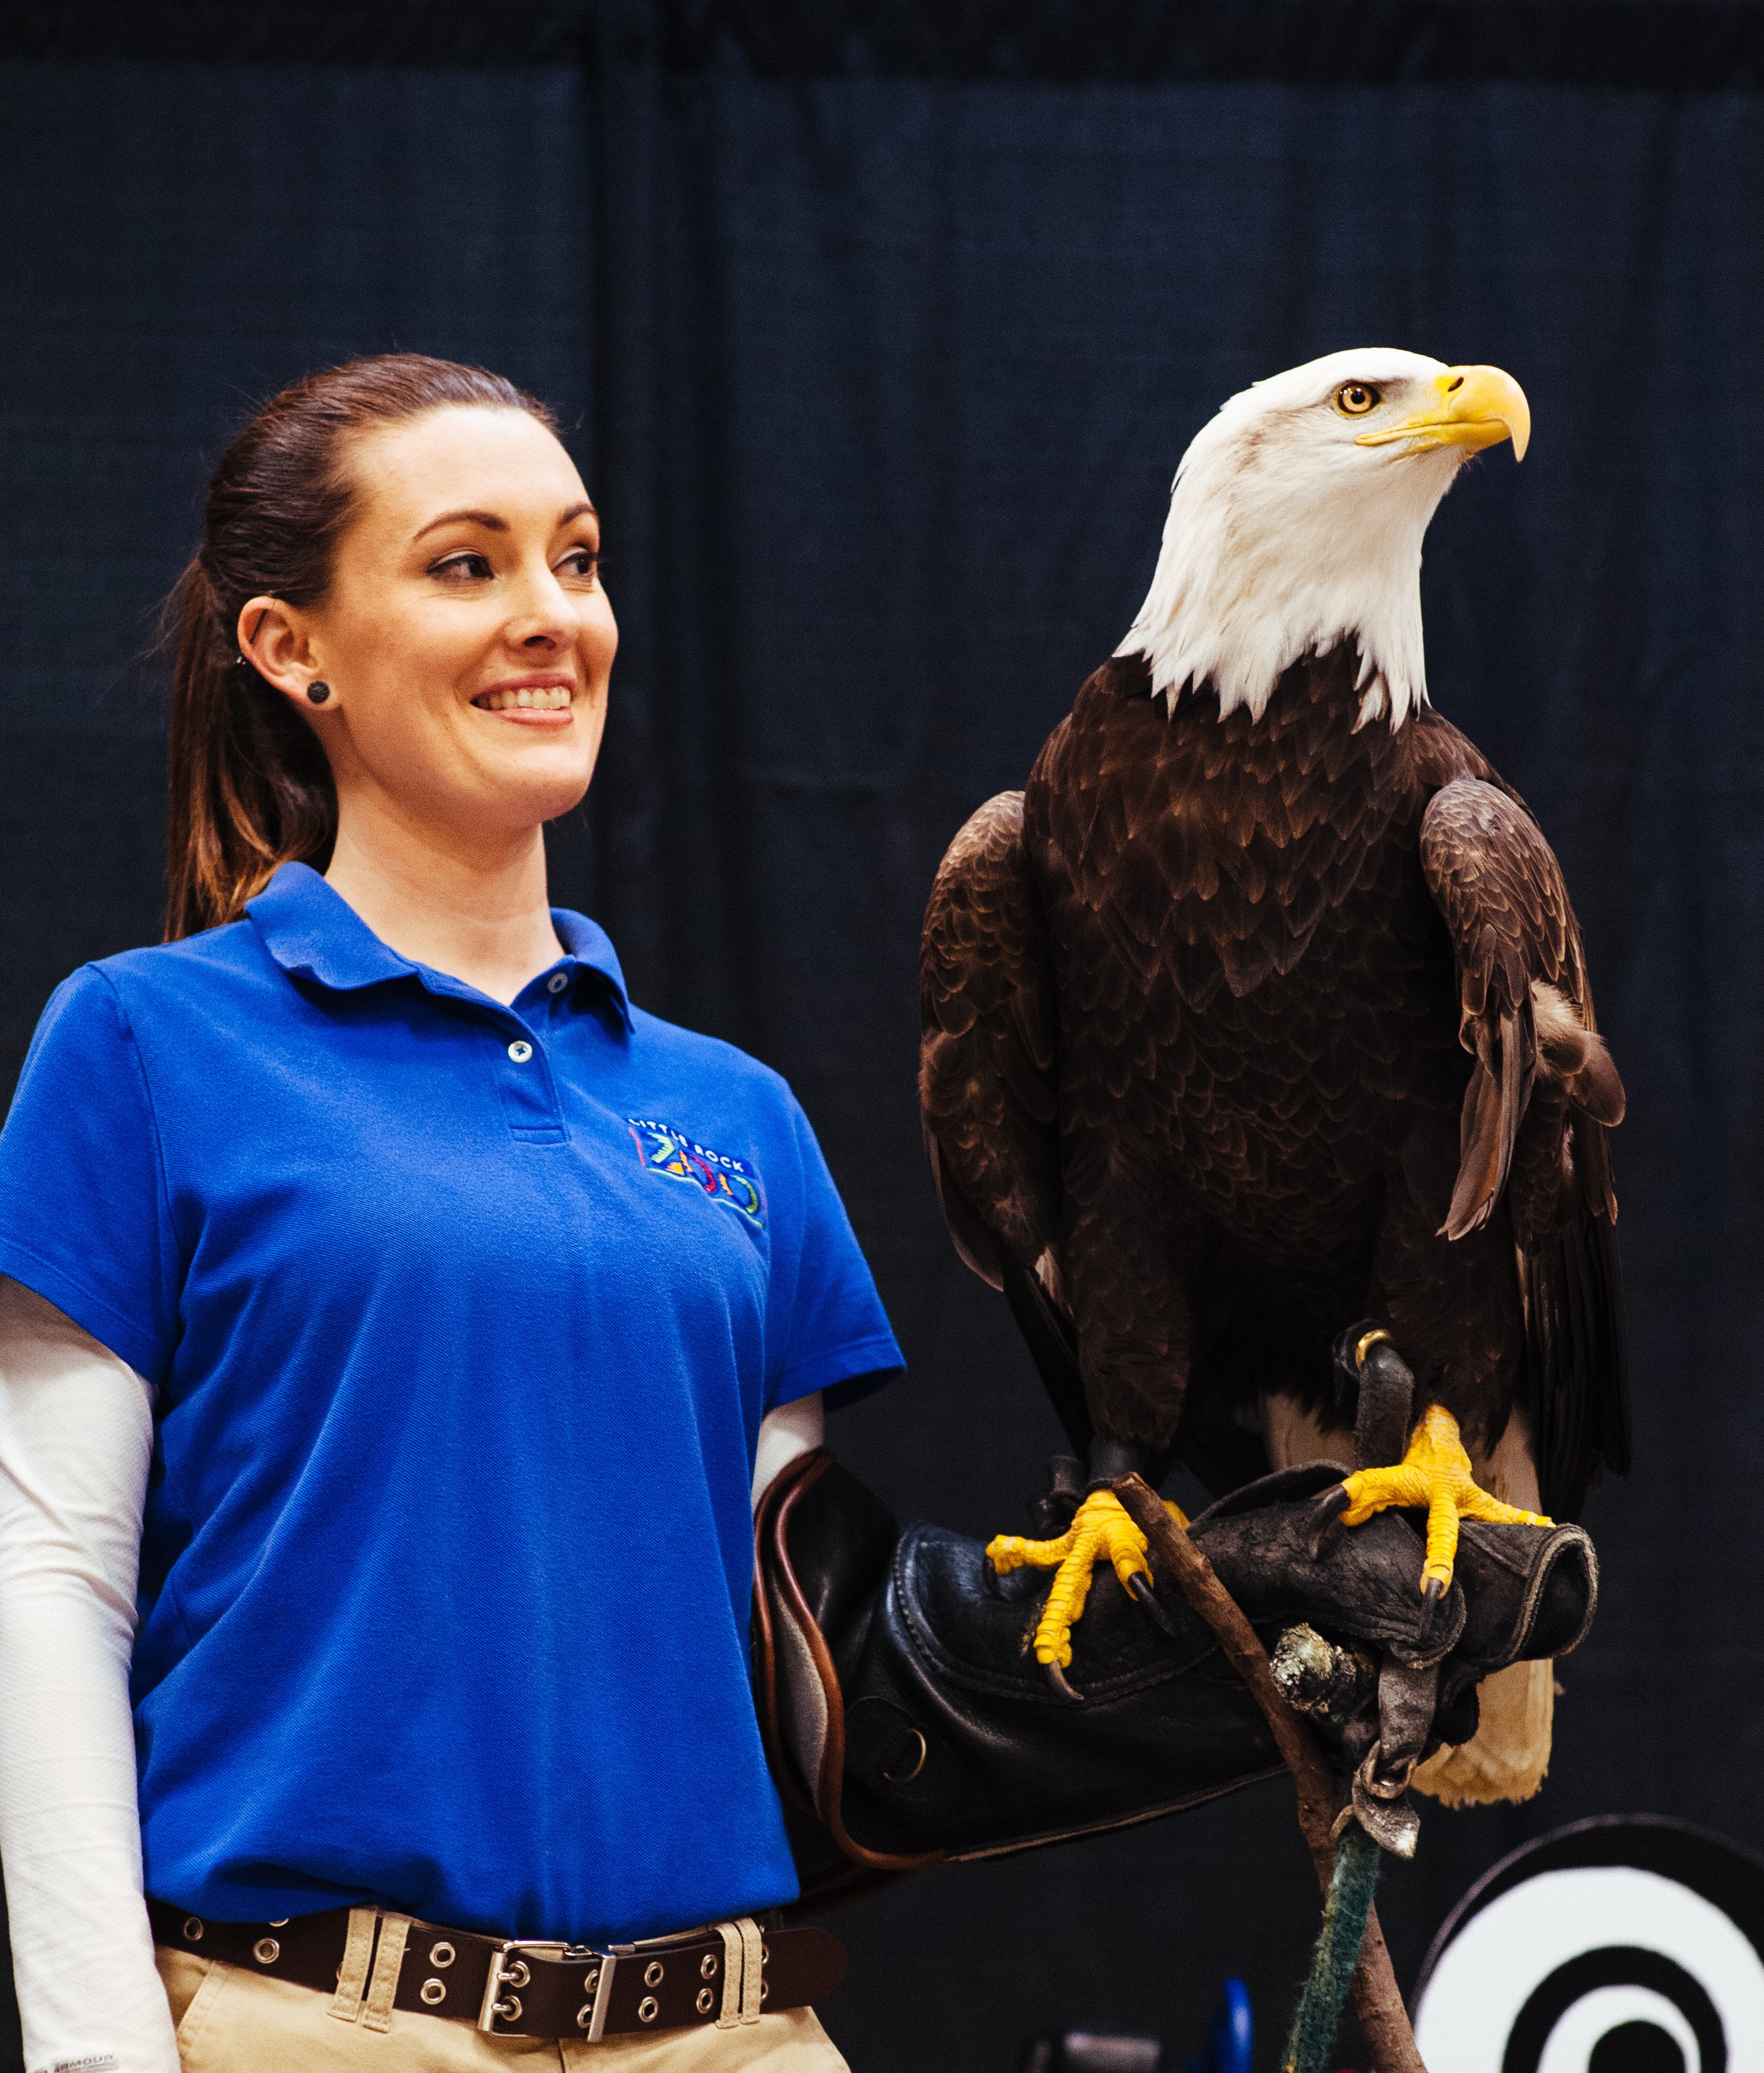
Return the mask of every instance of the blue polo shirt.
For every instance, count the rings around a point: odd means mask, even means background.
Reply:
[[[796,1884],[749,1694],[750,1475],[761,1416],[789,1399],[899,1366],[900,1354],[808,1123],[781,1078],[736,1050],[633,1009],[611,944],[591,921],[554,912],[565,954],[509,1008],[391,951],[311,869],[288,864],[233,925],[83,968],[47,1008],[0,1144],[0,1267],[62,1309],[159,1387],[133,1684],[148,1890],[216,1919],[268,1919],[374,1900],[450,1925],[577,1941],[631,1939],[778,1904]]]

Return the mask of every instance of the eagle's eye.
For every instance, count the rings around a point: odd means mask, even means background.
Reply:
[[[1381,401],[1381,392],[1375,387],[1360,382],[1349,382],[1338,389],[1334,398],[1335,407],[1342,414],[1347,416],[1362,416],[1374,410]]]

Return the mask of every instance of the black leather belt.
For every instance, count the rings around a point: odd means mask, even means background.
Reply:
[[[835,1937],[818,1928],[760,1929],[749,1919],[608,1948],[493,1937],[427,1924],[391,1912],[340,1909],[266,1924],[215,1921],[150,1898],[148,1912],[156,1943],[349,1999],[351,2017],[361,2006],[370,2026],[384,2029],[393,2009],[461,2019],[493,2036],[584,2039],[746,2021],[819,2001],[844,1976],[847,1954]],[[394,1957],[396,1984],[385,1992]],[[343,1976],[352,1954],[352,1981]]]

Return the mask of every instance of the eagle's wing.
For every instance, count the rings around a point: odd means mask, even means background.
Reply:
[[[995,1288],[1003,1287],[1001,1247],[1030,1270],[1053,1262],[1058,1222],[1057,1102],[1054,1074],[1056,1014],[1045,926],[1021,840],[1023,794],[1002,793],[981,807],[959,831],[937,873],[923,927],[920,967],[921,1115],[939,1191],[956,1246],[968,1264]]]
[[[1090,1436],[1069,1313],[1064,1302],[1059,1252],[1061,1199],[1056,1057],[1057,1016],[1045,921],[1022,840],[1023,793],[1003,793],[981,807],[958,834],[937,873],[923,927],[920,969],[921,1118],[938,1191],[954,1242],[966,1263],[1006,1295],[1074,1445],[1084,1451]]]
[[[1462,1113],[1460,1172],[1442,1232],[1453,1239],[1485,1224],[1509,1183],[1525,1304],[1532,1436],[1544,1507],[1555,1516],[1573,1515],[1600,1461],[1622,1473],[1628,1465],[1629,1440],[1622,1315],[1607,1128],[1622,1118],[1623,1089],[1595,1025],[1579,932],[1557,861],[1527,810],[1505,791],[1474,777],[1460,777],[1443,787],[1426,808],[1420,836],[1421,867],[1451,938],[1459,979],[1461,1039],[1476,1059]]]

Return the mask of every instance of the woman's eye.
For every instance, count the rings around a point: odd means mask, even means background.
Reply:
[[[1343,385],[1337,393],[1334,400],[1336,408],[1341,414],[1349,416],[1362,416],[1376,407],[1381,400],[1381,391],[1369,384],[1351,382]]]
[[[558,566],[558,575],[572,576],[591,583],[596,580],[600,558],[596,550],[583,548],[570,553]]]
[[[487,579],[493,574],[488,559],[480,553],[467,551],[447,557],[432,567],[429,573],[443,581],[457,583]]]

